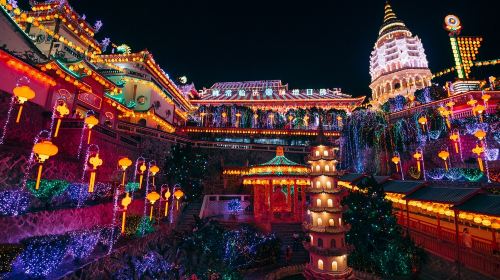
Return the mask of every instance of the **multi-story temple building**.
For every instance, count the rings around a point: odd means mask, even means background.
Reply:
[[[385,102],[390,98],[399,95],[405,96],[414,92],[419,89],[430,86],[432,75],[429,69],[427,60],[421,40],[418,36],[413,36],[411,32],[402,21],[397,18],[388,1],[385,6],[384,20],[379,32],[378,38],[374,46],[370,59],[370,68],[371,82],[370,87],[372,91],[372,105],[377,107]]]

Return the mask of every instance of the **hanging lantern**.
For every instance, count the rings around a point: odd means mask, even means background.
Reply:
[[[91,134],[92,128],[99,123],[99,121],[95,116],[91,115],[89,116],[87,116],[84,120],[84,122],[88,129],[88,135],[87,144],[90,144]]]
[[[304,125],[306,127],[308,127],[308,123],[309,117],[308,115],[305,115],[303,119]]]
[[[149,217],[150,221],[152,220],[153,208],[155,202],[159,199],[160,199],[160,195],[157,192],[153,191],[146,196],[146,197],[149,201],[151,205],[150,209],[150,213]]]
[[[182,190],[178,189],[174,192],[174,197],[177,199],[176,204],[176,208],[178,211],[179,207],[179,200],[184,196],[184,192],[183,194]]]
[[[399,168],[398,167],[400,160],[400,156],[398,155],[394,155],[391,160],[394,163],[396,167],[396,172],[399,172]]]
[[[57,119],[56,127],[54,135],[54,137],[55,139],[58,135],[59,130],[62,119],[63,118],[69,114],[69,109],[64,101],[61,100],[59,105],[55,106],[57,107],[55,108],[58,113],[59,117]]]
[[[201,112],[200,114],[201,120],[201,126],[203,126],[204,118],[206,114],[205,112]]]
[[[126,212],[129,205],[131,204],[132,200],[128,193],[127,193],[125,197],[121,200],[121,204],[123,207],[122,219],[121,234],[124,234],[125,230],[126,218]]]
[[[423,116],[418,119],[418,123],[421,125],[422,129],[423,132],[427,131],[425,130],[425,126],[427,123],[427,118],[424,116]]]
[[[165,218],[168,214],[168,212],[169,198],[171,197],[171,193],[169,189],[167,187],[167,191],[166,191],[164,196],[166,201],[165,208]]]
[[[414,94],[412,93],[408,95],[408,99],[409,99],[411,103],[414,102],[415,98]]]
[[[478,164],[481,171],[482,172],[484,172],[484,169],[482,160],[481,155],[484,151],[484,148],[476,144],[475,148],[472,149],[472,152],[477,155]]]
[[[482,115],[485,110],[485,107],[482,105],[478,105],[474,107],[473,110],[475,112],[474,115],[478,115],[479,117],[480,122],[483,122],[483,117]]]
[[[139,168],[139,189],[141,189],[143,180],[144,172],[145,172],[147,168],[145,164],[145,162],[142,162],[141,166]]]
[[[58,152],[58,147],[55,145],[50,141],[45,140],[34,145],[33,150],[33,152],[35,155],[39,164],[35,189],[38,190],[39,188],[42,171],[42,167],[44,162],[50,158],[52,156],[56,155]]]
[[[32,99],[35,97],[35,93],[29,86],[23,85],[25,86],[18,86],[13,89],[13,93],[16,97],[18,102],[20,105],[18,113],[16,120],[16,123],[19,123],[23,108],[23,104],[27,101]]]
[[[158,166],[154,165],[150,167],[150,171],[152,176],[153,187],[155,184],[155,176],[159,171],[160,170]]]
[[[446,124],[449,130],[451,127],[451,125],[449,117],[451,115],[451,111],[447,110],[445,107],[441,106],[438,109],[438,111],[440,114],[445,120]]]
[[[122,185],[125,186],[126,169],[130,166],[132,165],[132,161],[128,158],[127,157],[123,157],[118,161],[118,165],[122,168],[123,172],[122,179]]]
[[[417,170],[420,172],[421,171],[420,160],[422,160],[422,153],[417,150],[413,156],[416,160],[417,164]]]
[[[253,117],[256,121],[258,117],[258,114],[256,113],[254,113]]]
[[[103,164],[103,160],[100,158],[98,153],[96,153],[96,155],[92,157],[89,158],[89,162],[91,166],[92,164],[92,169],[90,173],[89,188],[88,192],[90,192],[90,193],[94,191],[95,182],[96,172],[97,168]]]
[[[445,166],[445,170],[448,171],[448,163],[447,161],[449,157],[449,152],[445,150],[441,150],[438,154],[438,158],[439,157],[444,160]]]
[[[478,100],[476,100],[471,97],[471,98],[467,103],[468,105],[472,107],[472,111],[474,116],[476,116],[476,111],[474,109],[475,105],[476,107],[477,101]]]
[[[484,93],[481,98],[482,98],[483,101],[485,106],[487,106],[487,104],[489,100],[491,97],[492,96],[486,93]]]
[[[339,128],[342,128],[343,124],[342,120],[343,120],[342,116],[338,115],[336,119],[337,119],[337,121]]]
[[[474,135],[477,139],[478,138],[479,141],[481,141],[485,138],[486,134],[486,132],[484,130],[480,129],[478,130],[474,133]]]
[[[450,140],[452,140],[454,144],[456,154],[457,153],[459,153],[459,147],[458,145],[460,137],[459,134],[458,130],[454,131],[453,132],[450,136]]]

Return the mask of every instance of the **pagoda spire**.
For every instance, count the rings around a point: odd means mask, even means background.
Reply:
[[[409,31],[403,22],[403,21],[399,20],[396,15],[391,5],[388,0],[387,0],[384,7],[384,20],[379,32],[379,37],[380,37],[390,32],[395,31]]]
[[[384,23],[392,19],[397,19],[396,14],[393,12],[392,7],[389,2],[390,1],[386,1],[384,9],[385,10],[384,17]]]

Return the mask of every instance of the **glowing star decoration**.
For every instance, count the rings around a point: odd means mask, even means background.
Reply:
[[[91,115],[88,115],[84,120],[85,125],[87,126],[88,130],[87,144],[90,144],[91,136],[91,132],[93,127],[99,123],[99,121],[95,116]]]
[[[103,164],[103,160],[100,158],[98,153],[97,152],[95,156],[89,158],[89,163],[92,167],[91,172],[90,170],[89,188],[88,192],[90,193],[94,192],[95,181],[96,173],[97,168]]]
[[[445,150],[441,150],[438,154],[438,157],[442,159],[444,161],[445,165],[445,169],[447,172],[449,168],[448,165],[449,152]]]
[[[23,85],[25,86],[18,86],[13,89],[13,93],[15,97],[16,95],[17,100],[20,105],[16,120],[16,123],[19,123],[23,108],[24,103],[29,100],[33,99],[35,97],[35,93],[29,86]]]
[[[478,164],[481,171],[482,172],[484,172],[484,169],[482,160],[481,155],[484,151],[484,148],[476,144],[475,148],[472,149],[472,152],[477,155]]]
[[[62,119],[63,118],[69,114],[69,109],[67,106],[65,101],[64,100],[60,100],[59,102],[58,100],[58,104],[55,109],[58,114],[58,119],[56,125],[55,134],[54,132],[54,137],[55,139],[58,135],[58,134]]]
[[[47,160],[52,156],[56,155],[58,152],[58,147],[51,142],[47,140],[45,140],[35,144],[33,148],[33,153],[36,157],[37,160],[39,164],[36,183],[35,188],[37,190],[39,189],[43,163]]]
[[[149,170],[151,172],[153,187],[155,184],[155,176],[160,170],[158,166],[154,165],[152,166],[151,166]]]
[[[475,137],[478,138],[479,141],[482,141],[486,136],[486,132],[484,130],[480,129],[478,129],[474,134]]]
[[[181,191],[183,190],[178,189],[174,192],[174,196],[176,199],[176,210],[179,210],[179,201],[184,195],[185,194]]]
[[[171,194],[171,193],[169,189],[167,187],[167,190],[164,195],[166,201],[165,208],[165,212],[164,216],[166,217],[168,214],[169,198],[170,200]]]
[[[149,201],[151,205],[150,210],[149,220],[151,221],[152,219],[154,203],[159,199],[160,199],[160,195],[157,192],[153,191],[149,193],[148,192],[147,198]]]
[[[127,193],[125,197],[121,200],[121,204],[123,208],[122,218],[121,233],[122,234],[126,233],[125,232],[126,218],[126,212],[129,205],[131,204],[132,200],[128,193]]]
[[[130,166],[132,165],[132,161],[128,158],[126,157],[122,157],[118,162],[118,164],[121,168],[123,172],[122,179],[122,186],[126,186],[125,185],[126,169]]]
[[[145,172],[147,168],[145,163],[144,160],[139,168],[139,189],[141,189],[143,180],[144,172]]]
[[[417,150],[413,156],[415,158],[417,165],[417,169],[420,173],[421,169],[420,161],[423,160],[423,156],[421,151],[419,150]]]
[[[421,125],[423,133],[424,132],[427,130],[425,129],[427,122],[427,118],[424,116],[423,116],[418,119],[418,123]]]

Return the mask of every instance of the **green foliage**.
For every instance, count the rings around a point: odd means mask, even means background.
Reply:
[[[189,145],[183,146],[177,145],[172,147],[170,154],[166,160],[165,172],[171,186],[172,185],[179,184],[182,188],[185,194],[186,199],[189,200],[200,198],[202,194],[202,183],[207,175],[207,168],[208,164],[206,155],[202,154],[199,149],[194,149]]]
[[[354,249],[349,257],[349,265],[357,270],[366,271],[373,273],[388,279],[393,279],[397,277],[410,277],[413,272],[420,267],[424,257],[422,249],[417,247],[410,239],[402,237],[402,230],[392,212],[392,204],[384,199],[385,194],[382,188],[373,177],[364,179],[358,186],[361,189],[366,189],[367,193],[359,192],[352,192],[342,202],[349,208],[343,215],[345,222],[349,224],[351,228],[346,235],[346,239],[347,243],[353,245]]]
[[[130,236],[135,234],[136,233],[140,223],[142,219],[142,216],[132,215],[126,217],[126,221],[125,230],[124,234],[127,236]]]
[[[127,182],[125,186],[125,188],[126,192],[130,192],[128,193],[135,191],[139,189],[139,183],[137,182]]]
[[[141,237],[147,234],[154,232],[153,222],[150,220],[148,216],[145,216],[141,218],[137,228],[136,231],[136,235],[139,237]]]
[[[42,201],[46,203],[50,202],[54,197],[59,195],[63,193],[68,187],[69,183],[63,180],[41,180],[40,185],[38,190],[35,189],[36,181],[29,180],[26,185],[29,191],[36,197]]]

